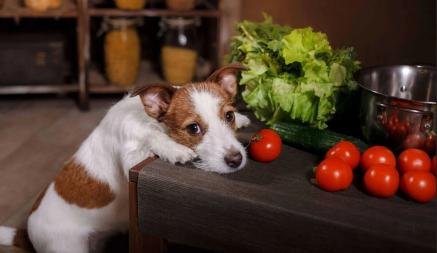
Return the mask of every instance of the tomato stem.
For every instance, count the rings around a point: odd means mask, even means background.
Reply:
[[[262,138],[262,135],[258,134],[256,134],[252,137],[251,141],[254,142],[262,140],[263,136]]]

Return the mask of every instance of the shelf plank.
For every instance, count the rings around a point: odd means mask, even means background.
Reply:
[[[62,93],[77,92],[78,88],[77,84],[46,84],[44,85],[18,85],[4,86],[0,86],[0,93],[1,95],[10,94],[32,94],[55,93]]]
[[[118,94],[129,93],[127,92],[131,89],[124,88],[114,85],[104,85],[106,86],[99,85],[95,85],[91,84],[89,90],[91,94]]]
[[[64,0],[60,8],[56,9],[53,9],[45,11],[36,11],[26,7],[23,5],[22,1],[12,0],[4,0],[4,4],[0,9],[0,18],[23,18],[27,17],[32,18],[73,18],[78,16],[78,12],[77,7],[74,0]]]
[[[173,16],[196,17],[219,17],[222,15],[222,11],[218,10],[197,10],[181,11],[177,11],[165,9],[145,9],[130,11],[118,9],[110,8],[91,8],[88,12],[90,16],[113,16],[134,17],[139,16],[150,17]]]

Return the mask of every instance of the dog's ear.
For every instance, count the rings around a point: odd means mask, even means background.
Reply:
[[[177,90],[169,85],[156,84],[158,85],[149,85],[142,87],[137,88],[131,92],[131,97],[139,95],[144,107],[145,112],[150,116],[160,121],[162,116],[166,113],[169,105],[171,101],[173,94]]]
[[[209,81],[214,82],[218,84],[232,97],[234,97],[237,93],[237,77],[236,75],[238,70],[245,70],[249,69],[240,63],[236,62],[234,62],[219,69],[215,71],[212,75],[208,77],[207,81]]]

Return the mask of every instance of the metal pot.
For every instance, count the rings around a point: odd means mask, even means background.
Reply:
[[[418,148],[426,151],[431,155],[435,154],[436,142],[436,133],[437,91],[436,68],[429,66],[392,65],[394,66],[385,66],[363,69],[358,73],[357,80],[362,89],[360,115],[361,127],[364,138],[371,144],[379,144],[388,146],[397,152],[399,152],[406,148]]]

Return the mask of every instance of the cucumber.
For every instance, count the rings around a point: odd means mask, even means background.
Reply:
[[[279,122],[274,124],[270,127],[279,133],[278,134],[281,136],[283,142],[287,144],[301,148],[318,153],[322,154],[326,153],[327,150],[340,141],[345,140],[349,141],[356,145],[360,150],[362,152],[368,148],[368,145],[361,140],[357,138],[350,136],[342,134],[337,133],[329,130],[321,130],[313,128],[292,123],[287,123]]]

